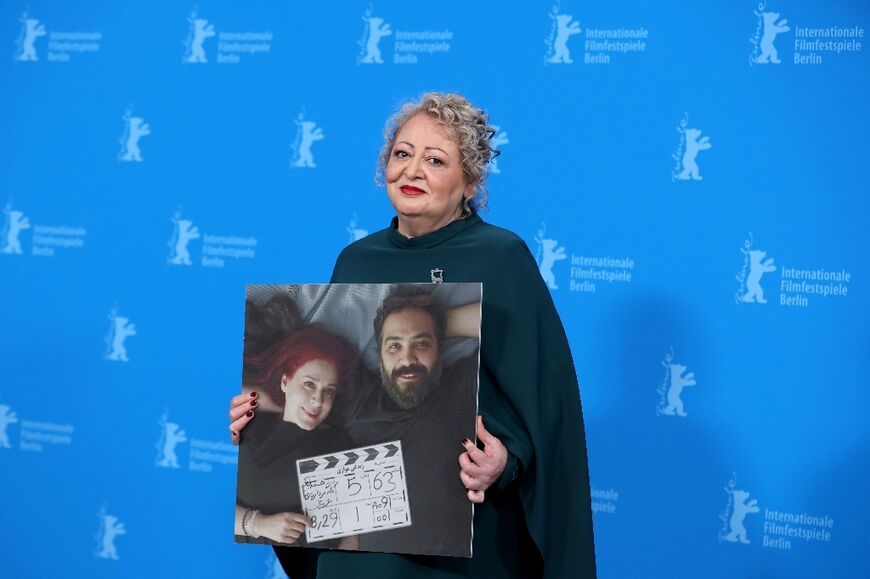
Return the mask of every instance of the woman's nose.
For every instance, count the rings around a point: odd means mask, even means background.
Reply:
[[[311,403],[316,406],[320,406],[322,402],[322,394],[319,392],[315,392],[314,394],[313,392],[311,399]]]

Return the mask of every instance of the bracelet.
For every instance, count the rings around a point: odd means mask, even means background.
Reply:
[[[241,523],[245,536],[251,537],[246,525],[246,520],[248,517],[254,510],[253,508],[249,507],[245,512],[242,519]]]

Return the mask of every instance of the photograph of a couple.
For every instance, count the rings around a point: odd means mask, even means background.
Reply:
[[[387,284],[247,285],[241,396],[249,398],[248,422],[241,433],[234,532],[236,542],[284,546],[469,557],[471,552],[473,506],[458,475],[460,444],[474,444],[476,428],[482,284]],[[322,512],[306,511],[297,460],[315,469],[313,457],[336,457],[372,458],[386,447],[390,460],[399,446],[402,464],[390,466],[389,480],[401,483],[396,495],[403,522],[324,540],[309,541],[306,536]],[[333,486],[340,482],[324,475]],[[346,485],[358,487],[350,478]]]

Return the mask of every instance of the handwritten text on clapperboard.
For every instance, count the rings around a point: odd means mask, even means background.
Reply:
[[[405,476],[405,470],[400,441],[387,443],[297,460],[297,472],[304,513],[311,518],[311,526],[306,529],[306,539],[311,542],[412,525]]]

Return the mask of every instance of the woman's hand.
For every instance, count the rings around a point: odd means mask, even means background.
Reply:
[[[467,490],[469,500],[474,503],[482,503],[484,499],[484,491],[499,480],[505,468],[508,457],[508,451],[498,438],[489,433],[484,427],[482,417],[478,415],[477,428],[477,436],[484,446],[483,450],[479,449],[468,439],[463,440],[462,443],[466,450],[458,457],[461,468],[460,477]]]
[[[254,410],[258,405],[258,392],[252,391],[248,394],[241,394],[231,399],[230,405],[229,416],[231,423],[229,427],[233,444],[238,445],[240,440],[240,432],[254,416]]]
[[[255,536],[265,537],[276,542],[291,544],[297,541],[300,536],[304,533],[307,526],[310,526],[311,522],[309,518],[299,513],[285,512],[271,515],[265,515],[259,512],[253,522],[251,530]]]

